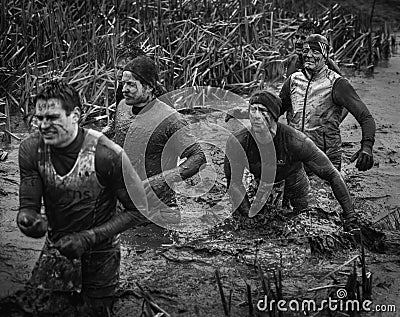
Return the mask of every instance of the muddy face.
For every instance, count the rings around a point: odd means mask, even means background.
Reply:
[[[62,101],[58,99],[52,98],[47,100],[39,99],[36,104],[36,111],[35,116],[37,120],[37,124],[40,132],[43,137],[45,144],[51,145],[57,147],[64,147],[70,144],[74,139],[78,130],[78,122],[80,114],[80,110],[76,107],[68,116],[66,111],[62,106]]]
[[[249,112],[249,117],[252,128],[256,136],[258,141],[265,144],[271,142],[274,136],[276,131],[274,128],[276,126],[275,122],[265,106],[256,102],[255,104],[250,105]]]
[[[315,49],[311,48],[309,44],[305,43],[303,47],[302,53],[304,64],[304,68],[308,71],[314,73],[321,69],[325,64],[325,59],[322,53]]]
[[[296,32],[296,33],[294,36],[295,40],[294,42],[295,50],[296,54],[301,55],[302,53],[303,45],[306,39],[311,33],[312,32],[307,32],[300,30]]]
[[[152,89],[148,86],[143,84],[134,76],[132,72],[128,71],[124,71],[122,79],[123,87],[122,91],[127,104],[131,106],[138,107],[143,107],[146,103],[152,99],[153,95]]]
[[[122,59],[118,59],[116,65],[115,64],[116,74],[116,78],[118,82],[121,82],[122,80],[123,75],[123,71],[128,62],[128,59],[124,58],[120,58]]]

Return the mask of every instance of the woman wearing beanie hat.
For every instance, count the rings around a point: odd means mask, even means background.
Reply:
[[[292,204],[294,211],[298,212],[308,207],[308,200],[309,182],[303,167],[305,166],[321,178],[329,182],[336,198],[339,202],[343,210],[342,214],[347,229],[353,228],[356,219],[350,194],[341,175],[328,158],[311,140],[302,133],[287,125],[276,121],[280,112],[280,98],[271,92],[265,91],[254,94],[250,100],[249,113],[251,129],[244,128],[234,133],[227,141],[225,154],[224,169],[228,184],[228,191],[231,197],[235,212],[239,215],[252,217],[263,208],[266,199],[258,200],[258,197],[265,197],[263,192],[264,188],[270,188],[266,182],[277,183],[285,180],[285,191]],[[259,194],[257,191],[255,202],[251,205],[242,181],[245,166],[253,174],[256,180],[260,180]],[[274,171],[270,171],[273,164]]]

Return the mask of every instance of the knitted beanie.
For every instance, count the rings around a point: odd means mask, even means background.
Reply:
[[[258,103],[264,105],[268,110],[271,114],[275,121],[277,121],[280,115],[282,104],[281,99],[275,93],[268,91],[256,91],[252,96],[249,101],[250,105]]]
[[[143,56],[138,56],[132,60],[125,66],[124,70],[132,72],[135,77],[142,83],[146,84],[154,89],[157,87],[158,76],[156,64],[149,57],[141,55]]]

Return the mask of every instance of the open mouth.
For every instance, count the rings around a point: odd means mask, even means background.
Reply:
[[[55,136],[56,134],[56,132],[48,131],[44,132],[42,131],[41,133],[44,138],[51,138]]]

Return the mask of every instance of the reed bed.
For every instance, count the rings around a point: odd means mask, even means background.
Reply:
[[[83,122],[90,122],[107,118],[112,108],[116,86],[114,68],[118,48],[134,43],[158,62],[162,84],[170,90],[193,86],[214,86],[229,89],[239,93],[247,93],[261,86],[264,82],[282,79],[284,74],[284,62],[293,47],[292,38],[298,24],[299,12],[317,21],[331,40],[334,58],[343,63],[369,63],[368,56],[372,44],[366,16],[344,14],[340,6],[325,8],[314,0],[310,7],[301,7],[293,1],[225,0],[220,1],[206,0],[139,0],[135,1],[117,0],[87,1],[19,0],[2,0],[0,28],[0,75],[1,85],[0,106],[7,100],[14,110],[19,109],[25,116],[32,108],[31,101],[40,84],[55,77],[63,78],[74,86],[82,97],[85,108]]]

